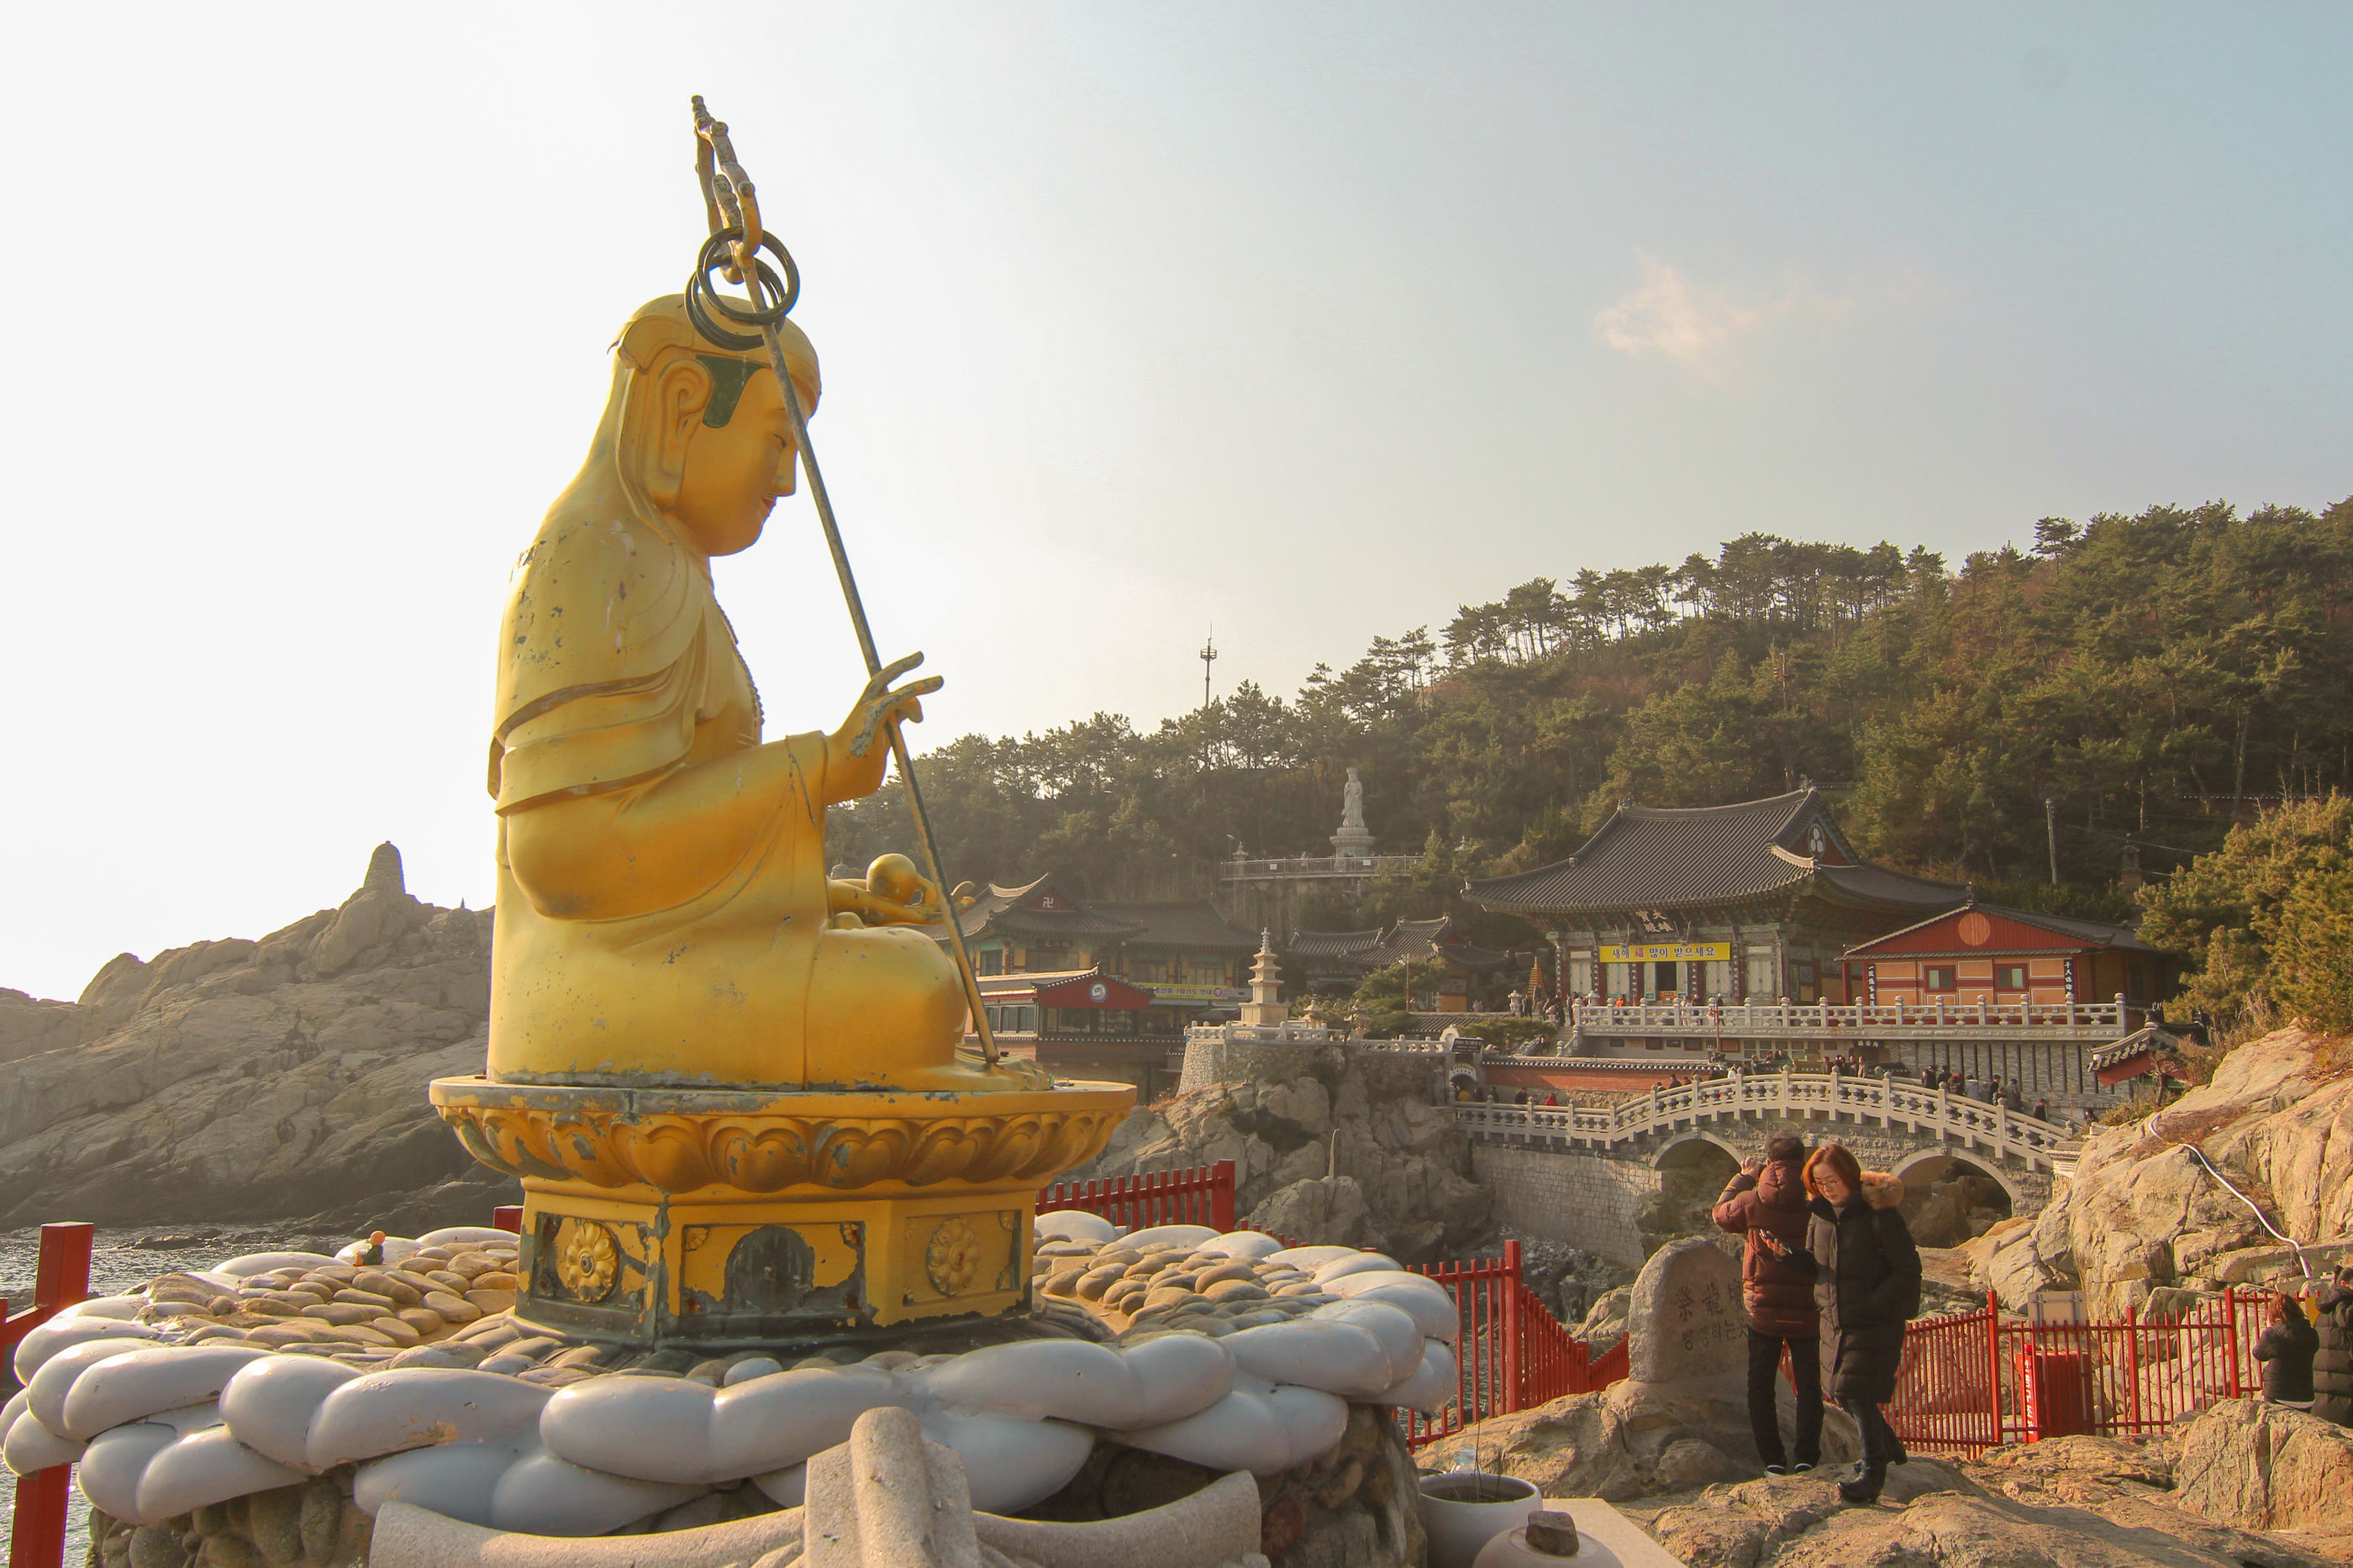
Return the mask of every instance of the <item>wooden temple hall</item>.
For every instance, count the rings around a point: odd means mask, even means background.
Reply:
[[[1644,1056],[1671,1069],[1698,1054],[1843,1056],[1992,1077],[2072,1105],[2100,1094],[2086,1053],[2136,1028],[2168,988],[2179,961],[2139,942],[2129,928],[1979,905],[1967,885],[1919,878],[1870,863],[1852,847],[1814,787],[1719,807],[1667,809],[1624,805],[1569,858],[1520,874],[1470,882],[1464,895],[1481,907],[1516,914],[1550,936],[1575,1016],[1569,1046],[1577,1055]],[[1778,1005],[1831,1009],[1800,1021]],[[1900,1003],[1905,1022],[1887,1027]]]

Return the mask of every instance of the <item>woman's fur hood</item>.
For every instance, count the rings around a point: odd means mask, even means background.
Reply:
[[[1905,1194],[1905,1184],[1899,1177],[1888,1173],[1865,1169],[1861,1173],[1863,1197],[1870,1207],[1877,1209],[1895,1209],[1903,1203]],[[1825,1198],[1815,1197],[1812,1209],[1825,1217],[1833,1217],[1836,1212]]]

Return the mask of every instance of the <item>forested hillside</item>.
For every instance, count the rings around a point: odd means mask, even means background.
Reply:
[[[1251,854],[1326,853],[1346,766],[1363,770],[1369,818],[1384,851],[1429,849],[1424,873],[1377,900],[1423,913],[1464,875],[1521,868],[1564,856],[1620,800],[1702,805],[1782,791],[1808,775],[1841,795],[1842,819],[1870,853],[1905,868],[2022,890],[2047,879],[2044,799],[2058,801],[2060,871],[2082,903],[2109,900],[2126,838],[2141,841],[2152,873],[2219,845],[2232,820],[2258,803],[2342,789],[2353,774],[2353,500],[2324,512],[2211,505],[2038,524],[2033,547],[1973,553],[1957,569],[1930,552],[1884,542],[1867,550],[1748,534],[1679,565],[1535,580],[1429,629],[1382,638],[1345,669],[1320,667],[1289,700],[1252,685],[1148,732],[1111,713],[1017,739],[963,736],[928,755],[923,783],[958,879],[1012,880],[1050,869],[1095,897],[1205,893],[1237,840]],[[834,858],[860,865],[882,848],[911,847],[902,795],[892,788],[833,816]]]

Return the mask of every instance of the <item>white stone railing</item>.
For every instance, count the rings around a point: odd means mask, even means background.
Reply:
[[[1226,879],[1262,877],[1311,876],[1354,876],[1375,875],[1392,869],[1400,869],[1418,865],[1419,857],[1410,855],[1334,856],[1226,860],[1220,864],[1220,878]]]
[[[1848,1005],[1774,1003],[1715,1004],[1575,1002],[1570,1009],[1573,1026],[1586,1036],[1838,1038],[1894,1038],[1998,1032],[2013,1037],[2115,1039],[2131,1032],[2148,1010],[2131,1006],[2121,994],[2112,1002]]]
[[[1470,1134],[1520,1142],[1609,1146],[1720,1119],[1841,1116],[1887,1126],[1904,1125],[2046,1171],[2073,1158],[2080,1144],[2069,1130],[2028,1114],[1935,1088],[1883,1078],[1783,1072],[1766,1074],[1739,1074],[1658,1089],[1608,1108],[1525,1106],[1448,1102],[1459,1123]]]

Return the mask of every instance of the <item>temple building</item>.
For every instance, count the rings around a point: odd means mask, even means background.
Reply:
[[[1400,921],[1388,927],[1352,931],[1297,931],[1291,938],[1285,949],[1295,969],[1303,972],[1309,990],[1326,994],[1344,994],[1354,990],[1368,973],[1390,965],[1435,959],[1445,964],[1445,973],[1425,1012],[1462,1012],[1474,1010],[1472,1004],[1484,991],[1509,988],[1490,978],[1525,964],[1525,956],[1497,952],[1472,943],[1449,917],[1425,921]]]
[[[1851,948],[1844,957],[1846,988],[1853,998],[1880,1005],[1901,1002],[1915,1006],[2031,1004],[2042,1008],[2073,1002],[2111,1002],[2120,995],[2135,1007],[2147,1006],[2170,992],[2182,959],[2141,941],[2129,927],[1973,902]]]
[[[1227,921],[1208,900],[1149,902],[1078,900],[1049,874],[1019,887],[992,886],[957,916],[972,956],[992,1027],[1010,1054],[1031,1057],[1063,1077],[1134,1083],[1146,1102],[1176,1081],[1169,1062],[1189,1024],[1234,1016],[1247,998],[1250,960],[1261,942]]]
[[[1589,840],[1567,859],[1523,873],[1469,882],[1464,895],[1482,908],[1515,914],[1546,933],[1556,945],[1567,994],[1632,1000],[1849,1002],[1852,996],[1844,960],[1850,948],[1969,902],[1967,886],[1910,876],[1872,864],[1856,852],[1831,816],[1821,792],[1810,785],[1782,795],[1711,808],[1651,808],[1624,803]]]

